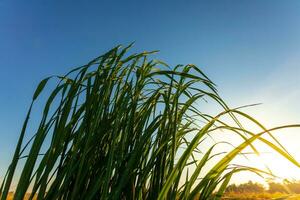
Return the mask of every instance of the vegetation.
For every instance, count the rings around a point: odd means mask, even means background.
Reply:
[[[287,193],[300,194],[300,181],[292,181],[284,180],[283,183],[275,182],[272,181],[268,182],[268,187],[267,189],[262,185],[258,183],[254,183],[251,181],[247,182],[249,183],[244,183],[239,185],[233,184],[231,184],[227,187],[225,192],[227,193],[231,192],[240,193],[262,193],[266,192],[271,193]]]
[[[285,180],[284,183],[269,182],[269,190],[267,190],[271,193],[282,192],[287,193],[291,193],[300,194],[300,181],[291,181]]]
[[[244,193],[262,193],[266,190],[265,189],[263,185],[258,183],[254,183],[251,181],[247,182],[249,183],[244,183],[239,185],[233,184],[232,184],[227,187],[225,192],[229,192]]]
[[[284,180],[284,182],[283,183],[273,182],[268,182],[268,188],[266,188],[262,185],[258,183],[254,183],[250,181],[248,183],[244,183],[239,185],[233,184],[229,185],[225,190],[224,199],[232,199],[230,200],[237,199],[281,199],[285,199],[285,197],[288,197],[288,199],[300,199],[300,182],[298,181],[292,181]]]
[[[238,109],[230,109],[219,96],[212,81],[195,65],[178,65],[172,68],[160,61],[150,59],[153,52],[145,52],[126,56],[131,45],[125,48],[116,47],[85,65],[74,69],[64,76],[49,77],[41,81],[34,94],[16,148],[13,158],[0,188],[1,200],[6,200],[14,178],[18,180],[14,200],[22,200],[27,192],[31,193],[29,200],[36,195],[37,199],[190,199],[220,199],[233,174],[245,170],[260,174],[267,172],[254,168],[230,165],[231,161],[247,147],[251,147],[254,152],[260,154],[252,143],[258,139],[296,165],[300,165],[273,136],[271,131],[286,128],[299,127],[299,125],[292,125],[277,127],[268,130],[256,120]],[[58,79],[57,85],[48,94],[37,130],[27,142],[29,121],[34,104],[40,96],[46,85],[51,86],[48,81]],[[243,142],[225,154],[217,151],[219,143],[213,144],[209,148],[201,146],[207,137],[214,137],[214,134],[222,134],[221,130],[226,130],[242,138]],[[214,116],[201,112],[198,102],[207,99],[222,107],[223,111]],[[239,121],[240,117],[251,121],[261,128],[261,132],[255,133],[245,129]],[[213,158],[218,158],[213,166],[206,164]],[[224,118],[232,118],[234,124],[228,124]],[[272,140],[265,140],[264,134],[271,136]],[[20,169],[20,176],[16,175],[17,164]]]

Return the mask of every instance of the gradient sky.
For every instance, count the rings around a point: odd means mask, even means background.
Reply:
[[[103,53],[118,44],[128,44],[135,40],[134,51],[147,50],[161,50],[156,57],[170,64],[181,64],[193,63],[201,67],[206,74],[217,84],[221,95],[232,107],[248,104],[262,102],[263,105],[246,110],[269,126],[274,125],[300,122],[300,12],[300,0],[213,0],[202,1],[196,0],[174,1],[118,1],[114,0],[100,1],[72,1],[68,0],[56,1],[22,1],[0,0],[0,67],[1,71],[0,86],[0,179],[11,158],[19,133],[35,87],[42,78],[54,74],[63,74],[73,67],[84,64],[93,58]],[[294,132],[285,135],[283,143],[290,147],[292,152],[299,153],[300,147],[296,146],[300,139],[300,135]]]

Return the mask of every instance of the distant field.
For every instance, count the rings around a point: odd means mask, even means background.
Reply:
[[[291,196],[285,199],[290,200],[300,200],[300,195],[295,195],[297,196]]]
[[[253,193],[229,193],[231,194],[227,194],[221,199],[224,200],[270,200],[300,200],[300,195],[290,195],[279,193],[272,194],[268,193],[259,193],[261,194]],[[9,193],[7,200],[13,200],[13,193]],[[29,194],[27,194],[24,199],[24,200],[28,200],[29,198]]]
[[[231,194],[227,194],[221,199],[224,200],[270,200],[300,200],[300,195],[290,195],[279,193],[269,194],[271,193],[229,193]]]

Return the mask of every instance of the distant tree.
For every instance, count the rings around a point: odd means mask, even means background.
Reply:
[[[267,191],[262,185],[258,183],[254,183],[251,181],[239,185],[233,184],[231,184],[227,187],[225,192],[230,193],[228,192],[241,193],[261,193],[265,192],[274,193],[293,193],[300,194],[300,181],[292,181],[284,180],[283,183],[273,182],[268,182],[269,189]]]
[[[230,192],[245,193],[245,192],[250,193],[261,193],[265,191],[265,189],[262,185],[258,183],[254,183],[251,181],[249,181],[249,182],[238,185],[232,184],[227,187],[226,192]]]
[[[288,193],[289,191],[290,190],[286,187],[287,186],[281,183],[271,182],[269,182],[268,185],[269,185],[269,189],[268,192],[273,193],[279,192],[284,193]]]
[[[285,181],[287,182],[285,183],[288,188],[290,191],[290,192],[300,194],[300,181],[291,181],[293,182],[289,181]]]
[[[228,186],[227,187],[225,192],[237,192],[238,190],[238,186],[235,184],[231,184]]]

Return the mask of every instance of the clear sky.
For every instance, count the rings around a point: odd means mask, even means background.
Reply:
[[[197,0],[173,1],[118,1],[114,0],[100,1],[75,1],[68,0],[56,1],[22,1],[0,0],[0,67],[1,71],[0,86],[0,179],[10,160],[28,107],[35,87],[42,78],[54,74],[63,74],[73,67],[84,64],[93,58],[103,53],[118,44],[128,44],[135,40],[134,51],[147,50],[161,50],[156,57],[170,64],[187,63],[193,63],[201,67],[218,86],[220,93],[231,107],[260,102],[264,104],[247,110],[268,125],[274,125],[300,122],[300,77],[300,0],[211,0],[203,1]],[[284,140],[292,150],[298,154],[300,147],[296,145],[300,139],[300,135],[294,132],[285,135]]]

